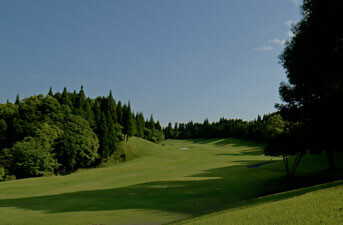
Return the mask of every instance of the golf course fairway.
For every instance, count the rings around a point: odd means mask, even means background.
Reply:
[[[143,224],[148,225],[176,222],[232,208],[235,204],[239,204],[254,198],[292,189],[292,185],[285,181],[285,175],[282,163],[279,158],[272,158],[263,155],[262,144],[233,139],[205,139],[183,140],[167,140],[160,144],[155,144],[148,141],[132,137],[128,142],[122,143],[121,147],[127,155],[127,162],[115,164],[107,167],[82,170],[71,175],[34,178],[0,182],[0,225],[40,225],[44,224],[57,225],[63,224],[78,225],[100,225],[120,224],[124,225]],[[299,173],[309,172],[306,166],[306,157],[299,168]],[[324,163],[316,163],[315,170],[323,170],[328,165]]]

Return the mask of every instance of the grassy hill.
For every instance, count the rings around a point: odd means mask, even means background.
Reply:
[[[178,223],[180,225],[220,225],[224,224],[245,225],[257,224],[255,225],[275,224],[296,225],[301,224],[305,225],[322,224],[343,224],[343,182],[341,181],[296,190],[259,198],[238,204],[234,208],[209,215],[204,216],[191,220]]]
[[[252,199],[260,196],[309,185],[318,181],[311,177],[311,173],[325,169],[325,160],[319,155],[316,160],[305,159],[299,171],[309,177],[290,180],[284,179],[284,170],[279,159],[264,156],[260,144],[232,139],[167,140],[162,144],[156,144],[137,138],[131,138],[129,142],[122,143],[122,147],[128,158],[127,162],[107,167],[85,170],[66,176],[34,178],[4,182],[0,183],[0,225],[18,224],[22,225],[59,224],[83,225],[88,224],[161,224],[200,216],[229,208],[246,200]],[[275,162],[256,167],[247,167],[266,161],[275,161]],[[317,164],[314,171],[308,170],[308,165]],[[328,176],[323,174],[323,183]]]

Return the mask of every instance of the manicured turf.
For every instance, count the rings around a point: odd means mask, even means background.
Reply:
[[[343,224],[343,182],[335,182],[326,184],[273,195],[252,200],[248,202],[238,205],[234,208],[213,214],[204,216],[177,224],[182,225],[221,225],[225,224],[230,225],[249,225],[253,224],[260,225],[270,224],[287,225],[297,225],[330,224],[334,225]]]
[[[246,166],[267,161],[280,159],[263,156],[260,145],[254,143],[231,139],[193,140],[169,140],[159,145],[136,138],[131,138],[128,143],[123,143],[123,147],[129,160],[125,163],[114,165],[109,167],[84,170],[68,176],[48,177],[27,179],[4,182],[0,183],[0,225],[12,224],[19,225],[61,224],[82,225],[100,224],[104,225],[115,224],[161,224],[184,219],[192,218],[225,209],[231,208],[234,204],[263,195],[291,189],[300,185],[306,186],[314,182],[312,178],[297,180],[290,180],[284,179],[284,173],[281,161],[252,168]],[[322,157],[318,157],[317,161],[304,161],[304,167],[299,169],[299,173],[310,173],[305,164],[316,163],[318,171],[324,169],[326,165],[322,163]]]

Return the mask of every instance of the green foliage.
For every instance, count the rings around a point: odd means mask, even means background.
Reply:
[[[297,168],[303,156],[307,153],[308,150],[307,145],[308,147],[307,141],[305,137],[305,128],[303,123],[296,123],[284,122],[281,116],[275,115],[269,119],[266,128],[266,132],[268,136],[268,141],[266,146],[264,150],[265,155],[276,156],[282,156],[286,171],[286,175],[294,175]],[[295,156],[295,159],[292,165],[289,165],[289,156]]]
[[[137,113],[136,116],[135,120],[136,120],[137,137],[139,137],[143,138],[144,136],[145,120],[143,114],[143,113],[139,112],[141,113]]]
[[[19,105],[20,103],[20,98],[18,94],[17,94],[15,102],[15,105]]]
[[[161,127],[159,123],[155,123],[153,116],[154,115],[151,115],[149,121],[147,121],[145,122],[144,135],[144,139],[146,139],[156,143],[158,143],[164,140],[164,132]]]
[[[124,123],[123,118],[123,110],[121,101],[119,101],[116,109],[117,119],[120,125],[121,123],[122,127]]]
[[[163,140],[163,136],[159,125],[157,130],[154,128],[148,131],[149,135],[144,135],[145,124],[142,112],[135,117],[131,111],[131,107],[130,103],[124,105],[119,101],[117,106],[110,90],[109,97],[99,97],[95,99],[86,98],[82,85],[79,92],[68,92],[65,87],[62,94],[58,92],[53,94],[51,86],[49,92],[46,96],[41,95],[33,96],[20,100],[18,95],[16,105],[9,102],[5,104],[0,104],[0,153],[6,148],[6,157],[0,160],[0,164],[5,164],[5,170],[10,172],[20,178],[30,176],[41,176],[44,172],[41,168],[46,168],[46,173],[51,173],[51,168],[42,166],[37,172],[29,172],[29,165],[26,165],[24,173],[21,169],[10,169],[10,165],[15,164],[19,157],[12,157],[10,151],[15,144],[16,152],[19,152],[18,148],[26,145],[28,150],[34,145],[41,146],[36,150],[39,152],[45,151],[49,153],[54,152],[50,156],[59,163],[59,168],[54,172],[69,173],[81,168],[96,166],[110,158],[114,153],[118,154],[119,143],[124,140],[124,133],[127,138],[134,135],[145,137],[154,142],[159,142]],[[31,158],[35,156],[32,152]],[[35,142],[30,139],[26,138],[33,138]]]
[[[6,121],[4,119],[0,119],[0,149],[6,146],[7,135],[8,131],[7,132],[8,127]]]
[[[97,137],[94,133],[89,126],[88,122],[82,118],[78,116],[70,115],[63,124],[63,133],[61,137],[56,140],[54,153],[55,152],[58,161],[61,165],[59,169],[60,173],[69,173],[81,168],[89,167],[97,160],[98,156],[97,152],[99,147],[99,142]]]
[[[3,150],[2,155],[3,161],[5,165],[8,169],[11,174],[15,174],[19,178],[29,177],[36,176],[41,176],[45,174],[52,173],[58,167],[57,163],[49,149],[45,148],[38,140],[32,137],[26,137],[25,139],[16,143],[12,148]]]
[[[264,135],[266,139],[267,140],[274,137],[278,135],[281,135],[284,131],[285,126],[285,122],[281,116],[282,115],[276,114],[275,114],[268,119],[264,127]]]
[[[0,165],[0,181],[1,181],[5,180],[6,174],[5,172],[5,168],[4,167]]]
[[[125,105],[124,104],[123,111],[123,134],[127,135],[126,136],[126,140],[128,141],[128,138],[132,136],[133,136],[134,132],[134,119],[132,115],[130,103],[130,101],[127,106]]]
[[[342,12],[343,6],[342,0],[305,0],[302,6],[302,10],[303,18],[293,27],[294,37],[287,43],[283,52],[280,56],[281,63],[286,71],[288,82],[280,84],[280,95],[285,104],[277,105],[280,110],[282,117],[286,120],[295,123],[299,122],[304,123],[304,132],[302,135],[306,140],[307,145],[303,147],[316,152],[326,150],[330,164],[330,168],[334,167],[332,155],[334,151],[342,151],[340,140],[340,132],[336,132],[343,126],[343,119],[341,115],[343,114],[343,71],[341,63],[343,59],[343,47],[342,43],[343,35],[343,30],[341,26],[337,26],[337,21],[343,21],[343,16]]]
[[[167,139],[178,139],[201,138],[236,138],[259,141],[263,141],[266,139],[265,134],[265,126],[268,120],[273,114],[264,115],[262,119],[259,115],[257,119],[250,121],[244,121],[240,119],[228,119],[222,118],[217,122],[210,123],[206,118],[203,123],[195,123],[191,121],[186,124],[182,123],[176,123],[173,129],[170,122],[164,130],[164,134]],[[153,126],[159,127],[159,123]],[[147,127],[151,126],[151,122]]]

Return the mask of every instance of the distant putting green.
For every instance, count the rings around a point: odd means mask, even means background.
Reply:
[[[67,176],[47,177],[9,181],[0,183],[0,225],[36,225],[49,224],[92,225],[99,224],[103,225],[118,224],[128,225],[135,224],[162,224],[174,221],[192,218],[232,207],[232,205],[243,200],[248,200],[259,196],[292,188],[292,182],[285,182],[282,164],[279,159],[263,156],[262,145],[233,139],[168,140],[161,144],[156,144],[137,138],[131,138],[128,143],[123,143],[122,147],[125,151],[129,160],[124,163],[102,168],[84,170]],[[319,163],[315,170],[325,169],[325,163]],[[276,161],[276,162],[262,165],[258,163]],[[308,172],[305,165],[300,171]],[[246,166],[259,164],[250,168]]]

